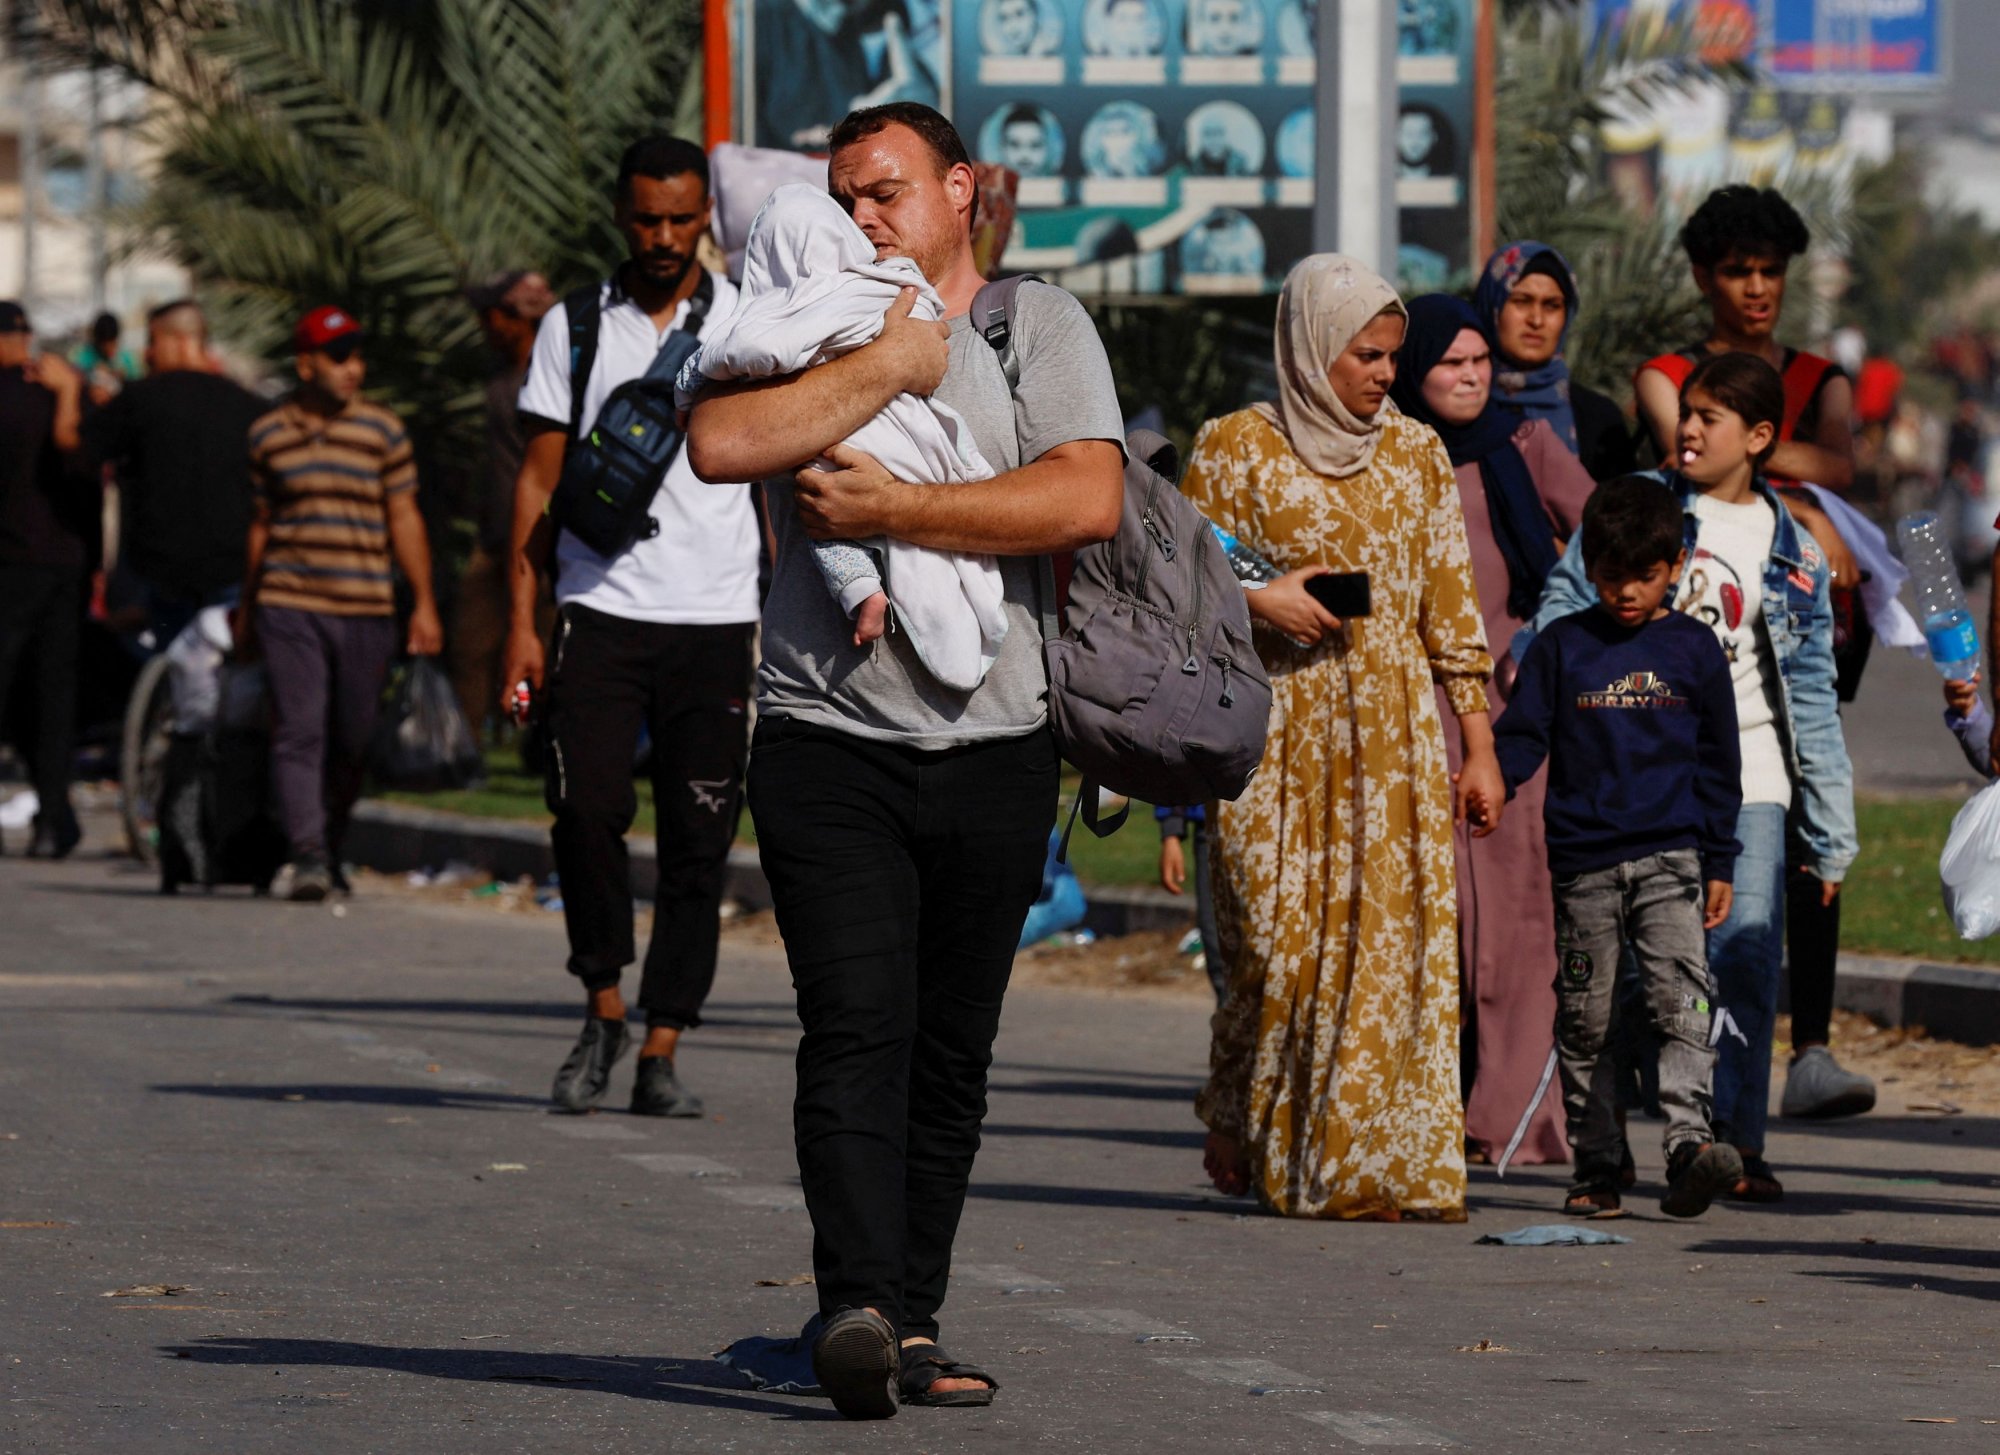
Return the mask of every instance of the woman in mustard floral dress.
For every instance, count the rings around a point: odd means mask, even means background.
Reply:
[[[1284,1215],[1352,1219],[1464,1219],[1465,1169],[1458,1063],[1459,1030],[1453,822],[1473,786],[1503,802],[1483,689],[1491,670],[1452,467],[1436,435],[1386,402],[1407,318],[1394,289],[1350,258],[1318,254],[1294,267],[1279,298],[1276,347],[1281,399],[1210,422],[1197,438],[1183,489],[1213,521],[1290,573],[1248,597],[1275,692],[1265,764],[1239,801],[1218,806],[1211,865],[1221,953],[1232,977],[1214,1023],[1211,1075],[1197,1108],[1209,1128],[1208,1169],[1223,1191],[1253,1190],[1264,1205]],[[1329,570],[1369,573],[1373,614],[1340,624],[1304,591],[1303,580]],[[1434,683],[1445,687],[1466,752],[1456,794],[1448,772]]]

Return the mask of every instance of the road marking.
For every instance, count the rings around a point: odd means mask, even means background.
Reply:
[[[1202,1341],[1192,1334],[1136,1310],[1113,1308],[1104,1309],[1092,1308],[1058,1307],[1035,1310],[1040,1316],[1082,1333],[1100,1335],[1130,1335],[1138,1343],[1181,1343],[1198,1345]]]
[[[736,1204],[776,1212],[803,1212],[807,1209],[802,1190],[780,1185],[749,1184],[740,1185],[722,1183],[705,1189]]]
[[[1177,1372],[1210,1382],[1248,1388],[1252,1394],[1267,1395],[1303,1393],[1317,1394],[1323,1391],[1308,1377],[1265,1360],[1251,1359],[1189,1359],[1155,1356],[1157,1362],[1171,1366]]]
[[[1433,1430],[1387,1415],[1362,1411],[1319,1411],[1300,1414],[1303,1419],[1332,1429],[1344,1439],[1358,1445],[1384,1447],[1455,1446],[1457,1442]]]
[[[585,1140],[644,1140],[644,1134],[617,1121],[586,1117],[563,1115],[548,1117],[545,1124],[550,1131],[569,1138]]]
[[[333,1043],[360,1059],[385,1063],[397,1070],[425,1083],[465,1089],[501,1088],[505,1085],[500,1079],[472,1071],[445,1068],[437,1056],[421,1048],[384,1042],[372,1033],[363,1030],[320,1022],[295,1022],[296,1032],[312,1039]]]
[[[731,1179],[739,1177],[740,1173],[735,1169],[706,1157],[692,1154],[655,1152],[619,1154],[621,1158],[656,1173],[706,1179]]]
[[[1003,1295],[1048,1294],[1062,1294],[1064,1289],[1052,1282],[1004,1265],[955,1264],[951,1272],[954,1278],[986,1286],[999,1288]]]

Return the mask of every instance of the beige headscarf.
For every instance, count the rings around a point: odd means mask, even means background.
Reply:
[[[1330,366],[1364,327],[1386,308],[1408,317],[1395,288],[1360,263],[1342,254],[1314,254],[1293,266],[1279,294],[1274,349],[1281,393],[1277,404],[1259,403],[1253,408],[1284,435],[1302,462],[1317,473],[1339,479],[1355,475],[1369,466],[1385,416],[1395,412],[1388,400],[1371,420],[1354,415],[1336,396],[1327,377]]]

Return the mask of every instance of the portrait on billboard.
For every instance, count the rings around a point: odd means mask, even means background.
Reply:
[[[1163,12],[1156,0],[1085,0],[1082,23],[1085,51],[1092,56],[1120,59],[1159,57],[1165,49],[1166,25]]]
[[[1188,117],[1185,128],[1185,153],[1189,175],[1207,177],[1247,177],[1262,174],[1266,148],[1262,128],[1248,109],[1232,101],[1212,101],[1197,107]]]
[[[1460,9],[1458,0],[1397,0],[1397,35],[1399,55],[1432,57],[1455,54],[1459,44]]]
[[[1263,45],[1265,26],[1263,0],[1188,0],[1183,41],[1190,56],[1222,58],[1256,55]]]
[[[993,113],[980,128],[976,149],[981,160],[1007,167],[1025,178],[1056,176],[1062,169],[1066,150],[1064,133],[1058,120],[1047,108],[1019,101]]]
[[[900,100],[939,105],[939,27],[935,0],[754,0],[751,43],[754,59],[752,142],[757,145],[807,151],[823,149],[832,126],[853,109]]]
[[[1406,103],[1399,110],[1396,135],[1398,174],[1402,178],[1423,179],[1455,176],[1457,169],[1457,145],[1451,124],[1438,108],[1424,103]]]
[[[1280,49],[1285,56],[1308,58],[1316,56],[1317,0],[1282,0],[1277,13],[1276,33]]]
[[[991,57],[1020,57],[1052,55],[1059,49],[1063,38],[1063,16],[1053,0],[982,0],[978,13],[979,37],[984,54]]]
[[[1252,218],[1233,208],[1215,208],[1187,231],[1179,244],[1179,260],[1184,278],[1252,278],[1261,280],[1265,270],[1265,243],[1262,235]]]
[[[1165,168],[1166,155],[1156,115],[1148,108],[1132,101],[1114,101],[1100,108],[1085,126],[1081,140],[1081,157],[1086,174],[1102,178],[1134,178],[1159,176]]]
[[[1276,161],[1280,175],[1290,178],[1309,178],[1313,176],[1316,140],[1315,113],[1311,107],[1302,107],[1288,114],[1279,126],[1275,144]]]

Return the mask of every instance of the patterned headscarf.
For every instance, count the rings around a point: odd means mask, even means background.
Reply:
[[[1571,267],[1554,248],[1526,239],[1498,250],[1487,262],[1471,302],[1495,347],[1494,396],[1502,405],[1527,418],[1545,418],[1574,455],[1580,449],[1570,394],[1569,372],[1563,354],[1568,332],[1578,315],[1579,297]],[[1532,270],[1550,274],[1560,286],[1566,303],[1565,324],[1554,355],[1546,362],[1529,368],[1505,357],[1498,349],[1498,314],[1521,279]],[[1540,268],[1532,266],[1546,258]]]
[[[1372,320],[1386,310],[1408,317],[1398,294],[1386,281],[1352,258],[1338,254],[1314,254],[1292,267],[1279,295],[1274,346],[1280,392],[1277,404],[1259,403],[1254,409],[1285,436],[1295,454],[1314,472],[1339,479],[1358,474],[1370,465],[1384,418],[1395,410],[1388,400],[1374,417],[1365,419],[1350,412],[1333,391],[1328,375],[1330,366]]]

